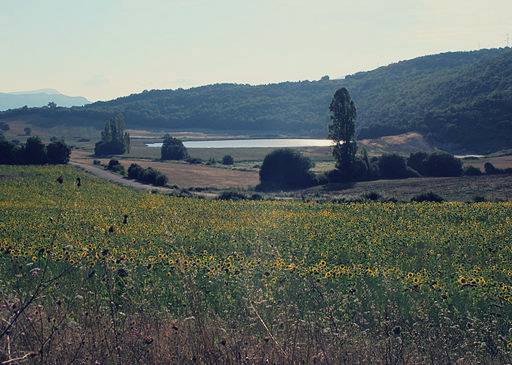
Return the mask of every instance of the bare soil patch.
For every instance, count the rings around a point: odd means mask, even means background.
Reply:
[[[179,162],[159,162],[147,160],[135,159],[119,159],[120,163],[127,169],[132,163],[136,163],[145,168],[150,167],[157,169],[167,176],[169,180],[169,184],[175,184],[182,188],[201,187],[207,188],[224,189],[238,188],[245,189],[256,186],[259,182],[259,177],[258,172],[233,170],[224,168],[219,168],[202,165],[195,165]],[[74,150],[72,156],[72,161],[82,164],[91,165],[93,160],[85,151],[78,151]],[[99,159],[104,164],[108,163],[108,159]]]

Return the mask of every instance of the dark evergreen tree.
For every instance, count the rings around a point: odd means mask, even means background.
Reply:
[[[329,137],[335,144],[333,148],[333,154],[336,160],[336,167],[346,179],[351,179],[356,156],[357,146],[355,140],[355,122],[357,115],[355,104],[352,100],[348,91],[345,87],[337,90],[331,103],[329,109],[331,113],[331,123],[329,126]]]
[[[161,149],[161,160],[182,160],[188,158],[188,153],[186,148],[180,140],[170,136],[168,133],[164,137],[163,143]]]

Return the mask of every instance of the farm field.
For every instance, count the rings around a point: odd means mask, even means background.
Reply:
[[[123,158],[119,161],[127,170],[131,163],[136,163],[144,167],[151,167],[157,169],[167,176],[172,185],[175,184],[182,188],[201,187],[206,187],[216,189],[230,189],[234,188],[245,189],[256,186],[259,182],[259,176],[257,171],[243,171],[203,165],[194,165],[181,162],[165,162],[137,159]],[[72,157],[73,162],[91,166],[94,161],[85,154],[75,150]],[[108,164],[109,159],[99,159],[104,165]]]
[[[40,363],[166,363],[175,362],[224,363],[344,363],[509,363],[512,359],[512,203],[361,203],[343,204],[288,201],[246,201],[236,202],[180,198],[139,192],[100,180],[72,167],[24,167],[0,166],[0,347],[0,352],[27,353]],[[76,177],[81,177],[81,187],[75,185]],[[55,180],[63,176],[62,185]]]
[[[512,201],[512,174],[501,175],[464,176],[456,177],[429,177],[359,182],[344,184],[332,184],[308,189],[298,192],[288,192],[280,195],[295,197],[317,198],[330,200],[335,199],[351,200],[360,198],[370,192],[375,192],[386,198],[393,198],[402,201],[407,201],[419,194],[426,192],[433,192],[448,201],[472,201],[478,197],[491,201]]]

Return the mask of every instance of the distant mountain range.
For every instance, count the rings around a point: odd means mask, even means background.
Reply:
[[[51,102],[55,103],[59,106],[65,107],[78,106],[82,106],[90,102],[84,97],[73,97],[61,94],[59,91],[52,89],[41,89],[39,90],[4,93],[0,92],[0,111],[4,110],[20,108],[24,106],[31,107],[41,107],[46,105]]]
[[[102,128],[106,120],[117,113],[122,113],[129,128],[165,130],[242,131],[255,134],[283,134],[299,136],[327,136],[328,108],[335,90],[341,87],[348,88],[356,104],[358,113],[357,126],[359,138],[370,138],[409,132],[420,132],[433,145],[456,153],[487,153],[512,147],[512,49],[504,48],[466,52],[454,52],[422,57],[385,66],[372,71],[357,73],[338,80],[323,79],[316,81],[288,82],[257,86],[234,84],[219,84],[187,89],[146,91],[109,101],[92,103],[83,107],[63,108],[29,108],[0,113],[0,120],[22,120],[41,125],[88,125]]]

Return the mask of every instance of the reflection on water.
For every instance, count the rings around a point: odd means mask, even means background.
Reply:
[[[333,146],[333,141],[326,139],[289,139],[284,138],[280,139],[242,139],[220,140],[185,141],[184,143],[185,147],[193,149],[194,148],[273,148],[296,147],[324,147]],[[480,155],[456,155],[455,157],[462,159],[473,158],[478,159],[486,156]],[[163,143],[151,143],[145,145],[149,147],[160,148]]]
[[[190,148],[257,148],[274,147],[278,148],[283,147],[313,147],[332,146],[332,140],[322,139],[240,139],[238,140],[216,140],[194,141],[188,141],[184,142],[185,147]],[[160,148],[163,143],[153,143],[149,144],[145,144],[149,147],[155,147]]]

